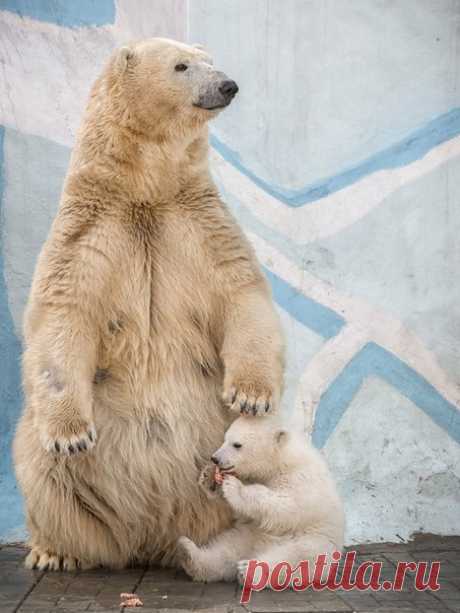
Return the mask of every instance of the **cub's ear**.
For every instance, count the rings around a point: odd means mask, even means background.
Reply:
[[[124,46],[119,49],[116,60],[117,66],[120,72],[124,72],[127,68],[129,64],[133,62],[135,56],[135,52],[130,46]]]
[[[204,51],[205,49],[204,45],[197,43],[195,43],[191,45],[192,47],[197,49],[200,50]]]
[[[284,429],[279,429],[275,434],[275,442],[280,445],[285,443],[288,439],[289,435],[288,431]]]

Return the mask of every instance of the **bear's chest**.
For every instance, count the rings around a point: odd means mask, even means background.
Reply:
[[[141,215],[131,227],[126,249],[126,257],[122,259],[116,290],[113,294],[110,310],[114,315],[110,318],[120,323],[114,326],[137,343],[149,343],[157,348],[162,344],[180,350],[198,352],[205,342],[211,342],[214,314],[216,310],[216,293],[214,287],[213,265],[208,255],[200,229],[191,217],[181,213],[165,211],[156,216]],[[118,341],[122,339],[117,330]]]

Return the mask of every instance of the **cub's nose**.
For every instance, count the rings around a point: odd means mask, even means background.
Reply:
[[[219,88],[220,93],[224,95],[225,97],[230,99],[233,98],[238,91],[238,87],[235,81],[231,80],[227,80],[223,81]]]
[[[211,461],[216,465],[220,464],[219,463],[219,462],[218,458],[214,455],[211,457]]]

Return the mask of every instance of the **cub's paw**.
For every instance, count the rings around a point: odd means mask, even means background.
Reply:
[[[194,580],[200,580],[199,575],[199,568],[196,562],[196,555],[199,549],[193,541],[187,537],[183,536],[178,539],[176,546],[176,550],[177,560],[187,574]]]
[[[249,560],[241,560],[237,562],[237,580],[240,585],[243,585],[245,581],[248,568],[249,564]]]
[[[213,464],[207,464],[203,469],[200,474],[198,481],[199,485],[204,491],[208,497],[213,498],[217,497],[219,495],[218,490],[218,485],[215,480],[216,470],[216,466]]]
[[[227,501],[232,507],[238,507],[242,502],[241,494],[241,490],[243,486],[242,482],[236,477],[232,475],[227,474],[224,479],[222,485],[222,493],[224,497]]]
[[[240,383],[231,385],[228,390],[224,392],[223,397],[224,403],[233,411],[241,414],[264,415],[274,410],[274,395],[273,391],[267,387],[251,384]]]
[[[241,560],[237,562],[237,578],[238,582],[241,586],[244,585],[250,562],[250,560]],[[256,566],[254,573],[253,580],[256,583],[260,583],[262,579],[262,575],[263,571],[260,566]]]
[[[89,451],[95,446],[97,436],[95,428],[93,424],[80,418],[75,418],[65,422],[55,423],[48,424],[48,427],[42,431],[42,441],[43,445],[48,452],[70,456],[75,454],[82,453]]]
[[[185,536],[181,536],[177,541],[177,556],[180,563],[190,563],[193,556],[193,552],[196,548],[195,544],[192,540]]]
[[[35,569],[43,571],[47,570],[52,571],[57,571],[61,570],[68,571],[74,571],[78,568],[89,568],[87,565],[80,563],[78,559],[70,556],[60,556],[50,551],[42,549],[34,546],[27,556],[24,564],[27,569]]]

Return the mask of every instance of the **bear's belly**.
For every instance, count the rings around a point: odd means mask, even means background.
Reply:
[[[156,526],[168,527],[167,534],[175,534],[170,521],[185,535],[199,529],[195,536],[200,541],[201,522],[194,521],[187,525],[191,517],[200,517],[208,505],[198,485],[199,474],[215,450],[222,444],[224,433],[231,420],[231,415],[221,400],[223,370],[213,352],[212,345],[204,335],[195,339],[193,347],[184,343],[182,338],[167,338],[165,342],[153,335],[144,345],[138,340],[118,339],[121,347],[106,354],[106,369],[94,386],[94,403],[95,424],[98,436],[94,457],[96,471],[105,475],[102,480],[107,486],[104,496],[111,498],[112,471],[115,465],[124,500],[142,523],[150,513]]]
[[[210,386],[203,386],[200,402],[193,394],[187,395],[184,390],[171,390],[169,398],[156,396],[149,409],[133,411],[130,415],[113,415],[108,405],[95,405],[98,440],[90,460],[92,479],[108,509],[116,509],[117,515],[130,534],[126,536],[130,542],[139,540],[133,547],[140,552],[144,550],[155,556],[157,552],[173,551],[175,540],[181,535],[187,535],[199,542],[206,542],[220,530],[228,519],[226,510],[210,503],[201,490],[198,480],[201,470],[221,443],[231,418]],[[88,471],[84,469],[84,479],[89,480]]]
[[[169,280],[153,287],[147,280],[132,293],[122,291],[107,308],[107,323],[102,335],[94,384],[94,415],[98,441],[83,477],[88,480],[88,471],[108,508],[113,508],[130,533],[127,537],[136,549],[172,551],[176,537],[184,533],[198,542],[205,542],[227,523],[226,512],[219,505],[211,505],[197,482],[202,468],[222,442],[225,431],[232,418],[222,401],[223,366],[216,347],[218,343],[211,329],[212,297],[204,290],[196,295],[196,286],[189,278],[190,288],[183,282],[175,295]]]
[[[168,495],[168,489],[183,488],[185,479],[190,479],[196,485],[197,471],[222,443],[224,431],[230,422],[230,415],[222,400],[223,369],[210,353],[206,355],[205,338],[195,344],[195,350],[172,340],[164,344],[158,341],[147,343],[148,347],[141,347],[141,343],[133,343],[136,347],[129,348],[125,342],[123,353],[119,356],[115,352],[107,356],[106,367],[96,375],[94,387],[94,416],[99,438],[98,446],[119,449],[122,457],[127,457],[131,470],[138,474],[145,472],[145,479],[155,480],[157,467],[161,465],[163,474],[158,485],[162,495]],[[132,451],[135,447],[139,464],[137,468],[132,467]],[[157,486],[152,482],[153,491]]]

